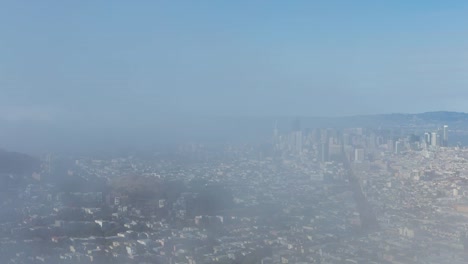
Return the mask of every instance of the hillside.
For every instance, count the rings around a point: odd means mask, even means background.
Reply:
[[[6,150],[0,150],[0,173],[4,174],[8,174],[21,175],[29,174],[40,169],[40,161],[33,157],[26,154],[14,152],[4,151]]]

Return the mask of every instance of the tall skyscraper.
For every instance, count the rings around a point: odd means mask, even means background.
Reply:
[[[319,158],[321,162],[325,162],[328,161],[329,155],[329,147],[328,142],[322,142],[320,145],[319,153]]]
[[[395,143],[394,152],[395,154],[399,154],[401,151],[401,143],[400,141],[396,141]]]
[[[448,125],[444,125],[443,128],[443,134],[442,143],[444,144],[441,144],[445,147],[449,146],[448,145]]]
[[[320,140],[323,142],[328,142],[329,140],[328,130],[323,128],[321,129],[320,130]]]
[[[302,130],[301,129],[301,123],[299,118],[297,118],[293,121],[292,126],[292,130],[293,132],[298,131]]]
[[[291,138],[290,144],[291,142],[290,149],[299,154],[302,153],[303,143],[302,144],[303,139],[301,127],[300,120],[301,119],[297,118],[293,121],[292,125]]]
[[[275,122],[275,125],[273,131],[273,146],[275,151],[279,150],[280,148],[280,140],[279,133],[277,127],[277,122]]]
[[[426,132],[424,135],[424,139],[426,144],[429,145],[431,141],[431,137],[430,133]]]
[[[437,132],[432,132],[431,135],[431,146],[435,146],[433,147],[437,146],[438,142],[437,141]]]

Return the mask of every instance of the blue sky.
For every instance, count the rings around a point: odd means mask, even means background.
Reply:
[[[169,117],[175,115],[220,116],[259,116],[292,115],[328,116],[400,112],[421,112],[437,110],[468,111],[468,3],[463,1],[79,1],[74,3],[59,1],[0,1],[0,120],[29,120],[43,122],[59,122],[66,120],[113,123],[125,117],[134,120]]]

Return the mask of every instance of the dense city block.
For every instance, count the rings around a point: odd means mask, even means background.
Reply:
[[[123,156],[109,155],[96,157],[46,154],[40,161],[26,155],[4,152],[10,164],[0,175],[2,179],[0,233],[0,257],[10,263],[313,263],[439,263],[450,259],[450,263],[464,263],[468,255],[468,170],[468,150],[458,146],[449,146],[448,126],[442,126],[438,131],[404,135],[403,131],[356,128],[339,129],[325,128],[302,130],[298,119],[289,131],[281,132],[275,127],[267,144],[222,144],[218,145],[184,144],[163,152],[136,152]]]

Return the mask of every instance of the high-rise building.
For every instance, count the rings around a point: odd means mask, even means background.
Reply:
[[[273,131],[273,146],[275,151],[279,149],[280,145],[280,140],[279,133],[277,127],[277,122],[275,122],[275,125]]]
[[[320,131],[320,140],[323,142],[328,142],[329,139],[328,130],[323,128]]]
[[[296,136],[295,132],[291,132],[288,136],[288,147],[287,147],[290,152],[294,152],[295,151],[296,143],[295,136]]]
[[[319,153],[319,158],[321,162],[325,162],[328,161],[329,155],[329,147],[328,142],[323,142],[320,144]]]
[[[319,142],[320,144],[321,138],[321,130],[318,128],[316,128],[312,131],[314,131],[313,134],[314,134],[313,137],[313,142],[318,144]]]
[[[435,146],[434,147],[438,145],[437,138],[437,132],[432,132],[431,135],[431,146]]]
[[[274,139],[277,139],[279,135],[278,129],[277,126],[277,122],[275,122],[275,124],[273,132]]]
[[[399,154],[401,151],[401,142],[397,140],[395,143],[395,145],[394,150],[395,154]]]
[[[375,134],[372,134],[368,136],[366,140],[366,144],[367,148],[372,149],[374,149],[375,148],[377,144],[376,143],[376,138]]]
[[[359,163],[364,161],[364,149],[360,148],[356,148],[355,150],[354,157],[354,161]]]
[[[297,117],[292,123],[292,130],[290,134],[290,142],[289,147],[290,151],[292,151],[298,153],[302,153],[303,143],[303,138],[300,121]]]
[[[448,127],[449,126],[445,125],[443,127],[443,132],[442,145],[445,147],[449,146],[448,145]]]
[[[424,139],[426,144],[429,145],[431,141],[431,137],[430,133],[426,132],[424,135]]]
[[[342,155],[342,146],[339,144],[329,144],[328,147],[328,151],[329,159],[333,157],[334,158],[338,157]]]
[[[301,129],[301,123],[299,118],[297,118],[293,121],[292,126],[292,131],[300,131]]]
[[[342,143],[345,145],[349,145],[351,142],[351,138],[350,140],[351,136],[349,134],[345,133],[342,136]]]

